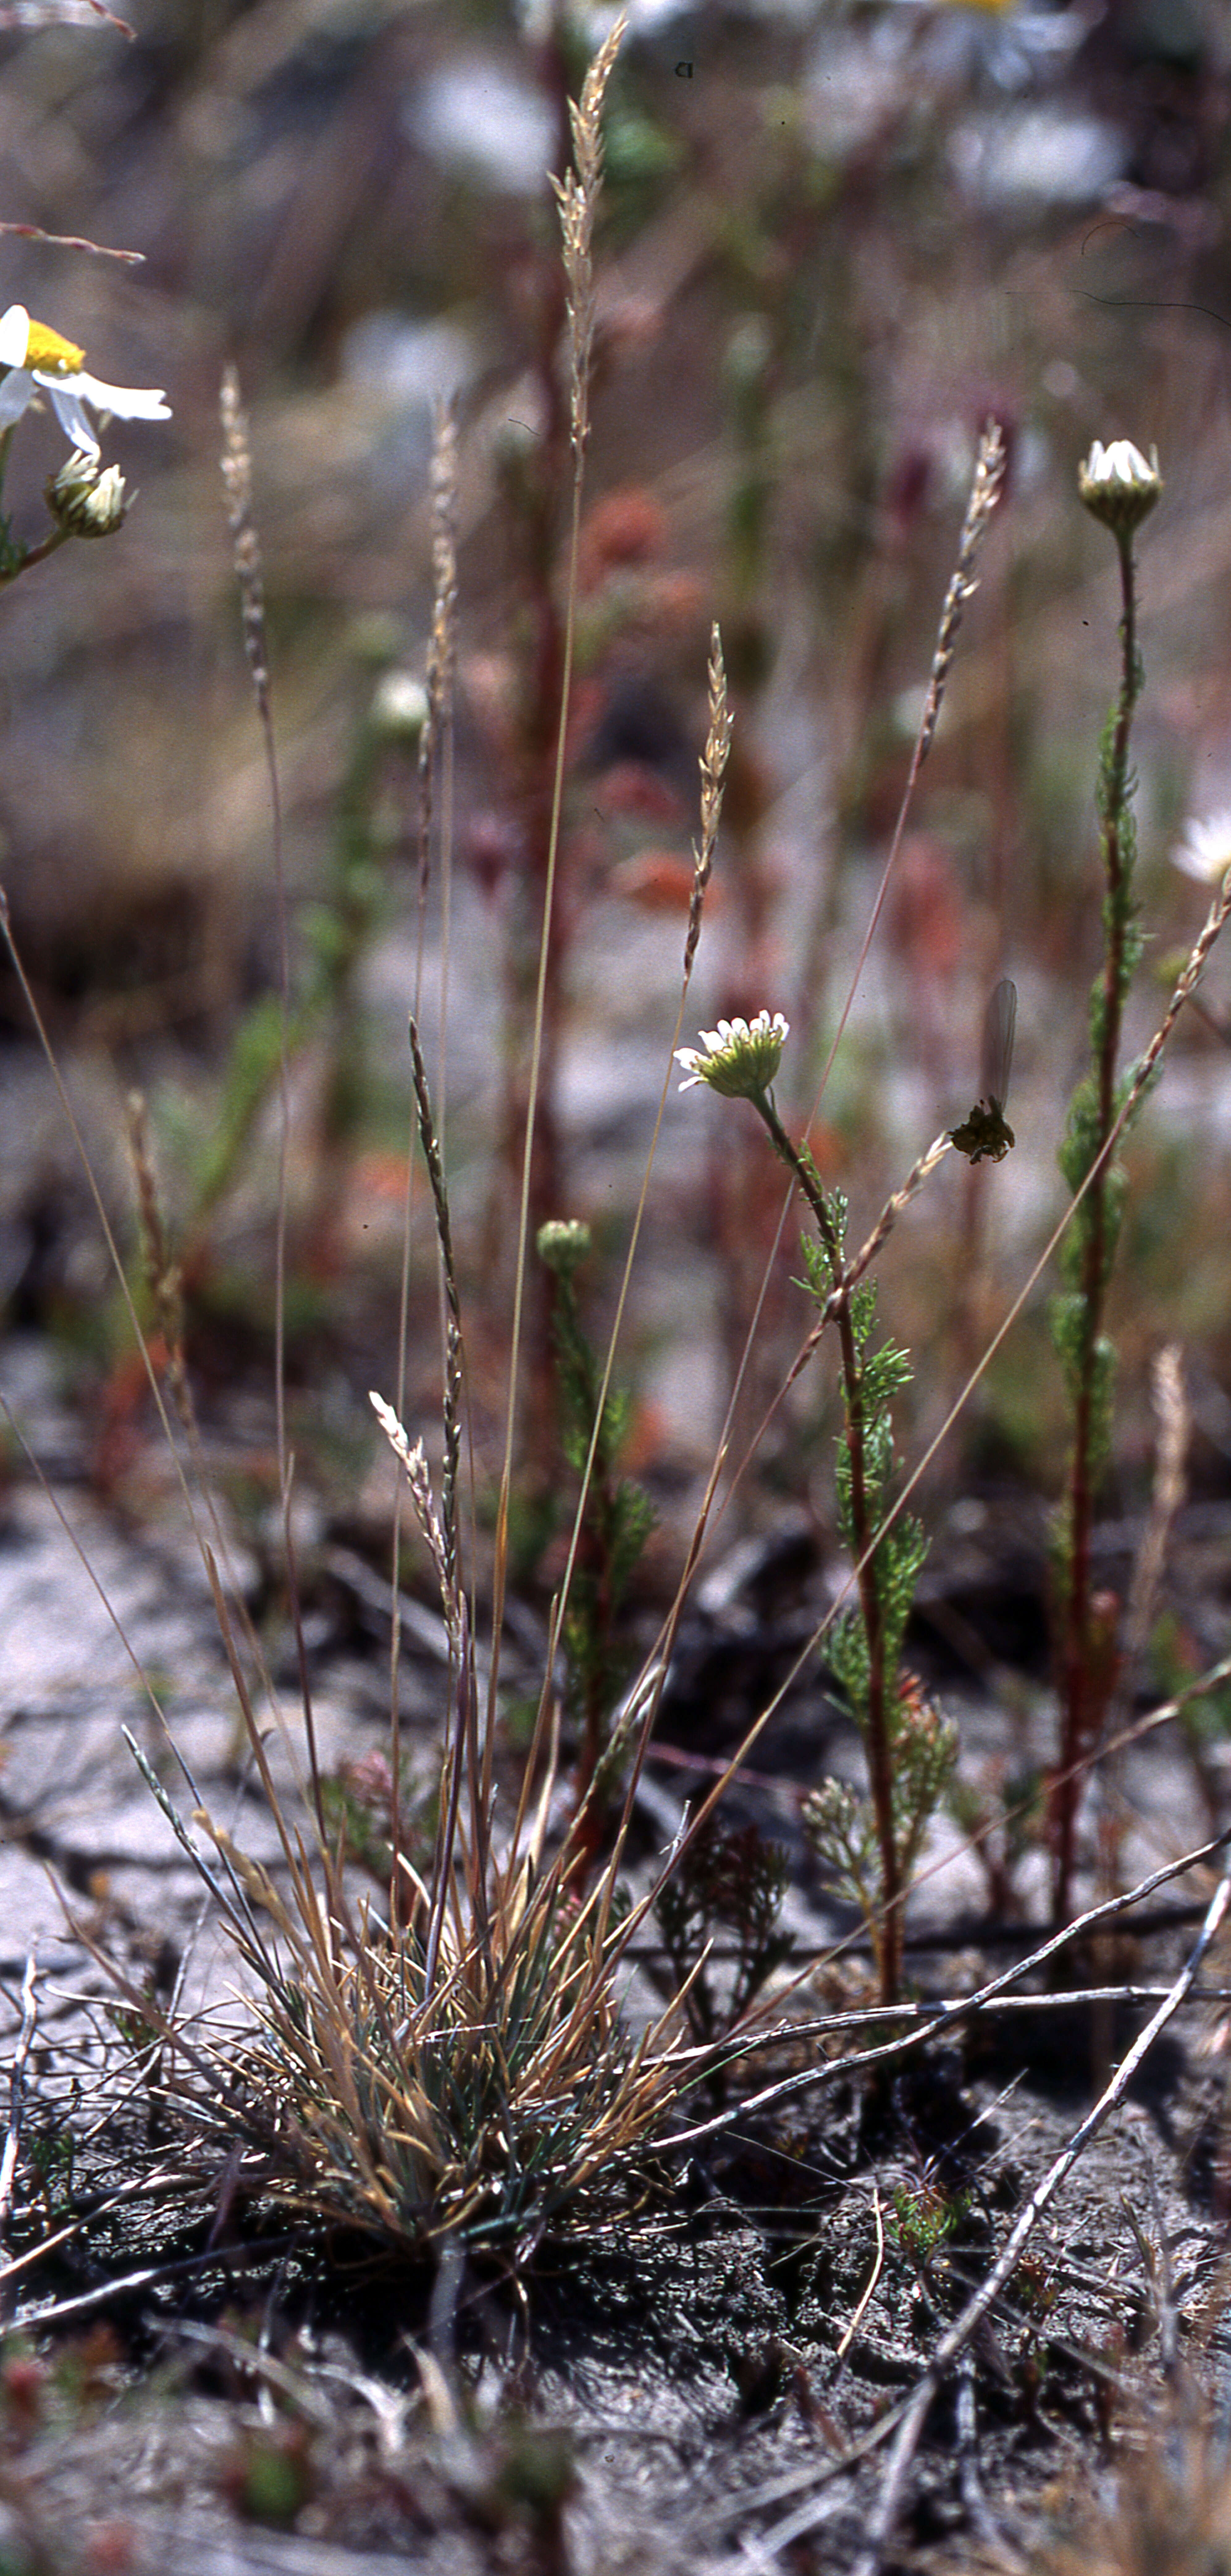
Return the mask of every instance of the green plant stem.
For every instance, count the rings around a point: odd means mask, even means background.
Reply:
[[[877,1532],[872,1523],[864,1465],[866,1422],[862,1365],[851,1321],[850,1290],[839,1233],[816,1176],[794,1146],[768,1093],[753,1098],[781,1160],[792,1172],[814,1216],[834,1280],[833,1316],[839,1335],[844,1396],[845,1434],[849,1458],[851,1527],[855,1545],[855,1574],[868,1654],[866,1745],[870,1787],[881,1867],[881,1923],[877,1949],[882,2003],[895,2001],[900,1977],[902,1941],[902,1888],[893,1807],[893,1774],[886,1678],[885,1632],[876,1561]]]
[[[70,530],[56,527],[39,544],[21,552],[19,560],[0,570],[0,588],[10,586],[24,572],[48,559],[68,541]]]
[[[1082,1308],[1068,1496],[1066,1591],[1061,1662],[1062,1722],[1058,1781],[1052,1797],[1053,1913],[1057,1925],[1069,1919],[1083,1763],[1097,1730],[1105,1698],[1106,1653],[1097,1651],[1091,1604],[1091,1538],[1099,1440],[1097,1374],[1111,1255],[1110,1162],[1103,1162],[1086,1194],[1079,1287]],[[1103,777],[1101,839],[1106,888],[1103,910],[1105,954],[1094,1047],[1097,1100],[1096,1152],[1101,1155],[1117,1119],[1116,1069],[1131,962],[1128,887],[1132,852],[1125,840],[1131,788],[1129,756],[1132,720],[1143,681],[1137,643],[1135,570],[1131,533],[1117,537],[1121,584],[1121,675],[1114,725]]]

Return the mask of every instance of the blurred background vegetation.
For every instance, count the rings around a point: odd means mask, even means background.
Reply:
[[[908,1458],[937,1423],[1066,1202],[1055,1160],[1100,949],[1093,780],[1116,668],[1114,551],[1078,507],[1075,469],[1094,437],[1157,445],[1167,491],[1140,544],[1146,692],[1138,724],[1140,893],[1149,941],[1129,1042],[1147,1037],[1206,898],[1169,860],[1188,816],[1231,808],[1231,28],[1220,0],[1079,0],[1055,7],[835,0],[679,9],[637,2],[610,96],[578,677],[571,730],[547,1125],[549,1211],[594,1225],[596,1329],[628,1234],[678,995],[710,619],[721,621],[737,724],[719,867],[684,1031],[767,1005],[793,1023],[778,1100],[806,1118],[885,860],[983,421],[1004,424],[1010,473],[907,838],[812,1141],[822,1172],[850,1192],[854,1243],[919,1151],[971,1106],[985,997],[1004,971],[1020,991],[1013,1157],[992,1172],[947,1163],[885,1253],[882,1300],[917,1364],[898,1439]],[[206,1417],[254,1447],[266,1438],[274,1139],[260,1078],[276,964],[269,786],[248,684],[217,460],[219,373],[234,358],[251,420],[302,1035],[295,1051],[290,1362],[303,1442],[341,1491],[365,1453],[364,1388],[392,1384],[411,1091],[404,1020],[418,993],[432,1067],[440,1034],[441,867],[420,902],[414,745],[371,713],[383,677],[422,674],[431,612],[429,473],[434,402],[456,390],[460,439],[456,804],[448,1010],[448,1151],[479,1425],[498,1419],[516,1209],[513,1157],[568,527],[559,222],[545,174],[567,163],[567,105],[606,17],[409,0],[137,0],[130,38],[83,6],[76,26],[0,11],[0,215],[144,255],[140,268],[10,235],[3,293],[81,344],[103,379],[167,386],[174,422],[104,434],[140,496],[121,536],[61,554],[5,595],[0,833],[14,928],[127,1239],[124,1096],[147,1093]],[[1148,1360],[1164,1337],[1186,1344],[1197,1484],[1222,1495],[1231,1475],[1231,959],[1218,958],[1129,1149],[1133,1187],[1112,1317],[1122,1353],[1120,1491],[1138,1495],[1149,1472]],[[751,1117],[673,1088],[624,1354],[639,1472],[687,1491],[710,1455],[781,1207],[781,1186]],[[0,1249],[9,1334],[52,1336],[94,1392],[95,1473],[122,1482],[141,1408],[82,1191],[15,983],[0,981],[5,1137]],[[1040,1291],[940,1472],[1057,1490],[1066,1430]],[[832,1515],[829,1393],[811,1370],[766,1445],[776,1485]],[[745,1410],[751,1430],[803,1335],[795,1218],[785,1228]],[[438,1413],[433,1244],[422,1224],[412,1279],[409,1420]],[[60,433],[31,416],[17,434],[5,498],[19,533],[35,535]]]

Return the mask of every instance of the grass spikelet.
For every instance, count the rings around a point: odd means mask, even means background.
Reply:
[[[1006,457],[1000,425],[990,419],[980,439],[955,565],[942,606],[924,705],[890,846],[841,1012],[837,1019],[813,1111],[815,1117],[842,1041],[854,998],[879,923],[902,844],[918,780],[934,738],[964,608],[977,589],[976,568],[987,530],[1003,489]]]
[[[427,1462],[422,1440],[412,1442],[393,1408],[375,1391],[369,1396],[380,1425],[403,1468],[417,1520],[435,1567],[440,1587],[446,1625],[454,1651],[460,1651],[464,1605],[456,1588],[453,1550],[433,1496]]]
[[[569,102],[576,168],[552,183],[559,202],[568,293],[571,359],[571,433],[575,457],[579,466],[590,433],[589,383],[595,316],[592,244],[593,223],[602,180],[603,150],[601,119],[605,90],[626,29],[626,16],[621,12],[586,73],[580,100]]]
[[[463,1379],[463,1343],[460,1299],[453,1250],[447,1188],[433,1116],[427,1074],[414,1017],[408,1025],[420,1141],[429,1176],[435,1215],[441,1277],[446,1310],[444,1387],[443,1394],[444,1468],[442,1521],[448,1557],[450,1583],[455,1578],[458,1552],[457,1497],[461,1450],[461,1402]]]
[[[227,364],[221,379],[220,412],[223,440],[221,466],[232,538],[234,566],[240,591],[245,651],[263,724],[269,721],[269,669],[262,556],[253,509],[251,449],[247,415],[242,405],[237,369]]]
[[[447,709],[452,685],[456,646],[457,569],[456,532],[458,456],[456,412],[450,400],[436,405],[430,480],[432,522],[433,606],[427,672],[429,695],[436,709]]]
[[[694,846],[694,873],[691,891],[684,960],[684,984],[689,982],[699,940],[705,894],[712,875],[732,733],[732,720],[720,631],[716,622],[711,629],[711,646],[708,667],[708,721],[706,741],[700,760],[701,784],[701,834]]]
[[[956,565],[943,604],[918,743],[916,767],[922,766],[933,741],[964,608],[978,586],[975,570],[990,520],[1001,494],[1007,459],[999,424],[990,420],[981,436]]]
[[[429,715],[420,735],[418,762],[418,896],[421,918],[430,880],[435,774],[450,733],[456,653],[457,577],[456,528],[457,494],[457,423],[452,402],[442,401],[435,408],[430,479],[433,585],[431,621],[425,673]],[[450,841],[447,766],[442,836],[447,856]]]

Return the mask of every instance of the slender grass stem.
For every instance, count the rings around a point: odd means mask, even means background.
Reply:
[[[576,168],[555,184],[560,206],[571,343],[572,478],[566,604],[559,658],[555,744],[542,888],[539,947],[521,1172],[505,1442],[498,1498],[493,1593],[493,1644],[485,1742],[485,1795],[490,1793],[490,1767],[508,1553],[508,1540],[524,1312],[536,1162],[537,1132],[545,1066],[554,1055],[556,1013],[548,1014],[558,960],[554,921],[579,594],[581,512],[589,421],[590,378],[595,314],[591,240],[602,174],[602,108],[606,88],[625,30],[626,19],[620,14],[586,75],[580,102],[570,106]]]

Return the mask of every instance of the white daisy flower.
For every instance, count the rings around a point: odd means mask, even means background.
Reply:
[[[83,369],[84,352],[47,326],[31,319],[23,306],[13,304],[0,318],[0,365],[9,371],[0,381],[0,432],[18,422],[40,390],[46,393],[72,450],[97,459],[100,447],[85,408],[124,419],[158,420],[171,417],[162,390],[118,387],[101,382]]]
[[[754,1098],[768,1089],[777,1072],[790,1026],[782,1014],[762,1009],[750,1023],[742,1018],[720,1020],[715,1030],[701,1033],[706,1055],[696,1048],[676,1049],[676,1059],[688,1077],[679,1086],[681,1091],[703,1083],[725,1096]]]
[[[1094,441],[1083,471],[1092,482],[1135,488],[1157,478],[1157,461],[1150,463],[1130,440],[1122,439],[1110,442],[1105,448],[1101,441]]]
[[[1231,809],[1225,809],[1206,819],[1190,817],[1185,826],[1183,837],[1171,853],[1172,863],[1185,875],[1201,883],[1212,886],[1219,885],[1231,866]]]

